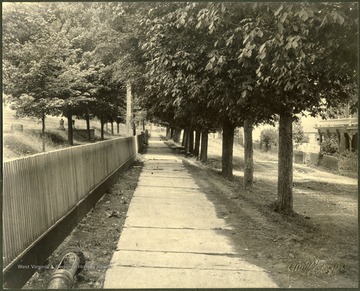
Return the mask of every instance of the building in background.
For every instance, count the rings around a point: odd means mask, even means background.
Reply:
[[[345,117],[325,120],[319,122],[316,127],[318,131],[320,140],[320,145],[326,135],[329,136],[332,134],[336,134],[338,138],[339,146],[339,154],[347,150],[351,152],[357,151],[358,137],[358,118],[349,116]]]

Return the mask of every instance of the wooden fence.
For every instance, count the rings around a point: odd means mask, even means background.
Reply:
[[[142,137],[129,137],[110,140],[88,145],[79,146],[35,155],[3,163],[3,266],[6,267],[54,225],[93,189],[122,165],[136,156],[137,148],[140,152]]]

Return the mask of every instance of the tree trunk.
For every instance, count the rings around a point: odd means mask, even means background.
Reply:
[[[88,141],[92,140],[91,139],[90,124],[90,119],[89,114],[86,114],[86,127],[87,129]]]
[[[46,151],[45,146],[45,120],[46,116],[44,112],[42,112],[42,151],[44,152]]]
[[[178,130],[177,135],[176,139],[177,137],[177,142],[180,142],[181,135],[181,131],[183,130],[179,129]]]
[[[114,126],[112,121],[111,124],[111,134],[114,135]]]
[[[184,144],[185,150],[185,154],[189,153],[190,145],[190,131],[188,128],[186,131],[185,142],[185,146]]]
[[[233,150],[234,134],[235,126],[229,121],[225,121],[223,125],[223,132],[222,153],[222,176],[226,178],[231,179],[233,178]]]
[[[200,143],[201,133],[200,131],[196,131],[195,140],[194,155],[197,157],[199,157],[200,147]]]
[[[168,127],[166,127],[166,138],[170,138],[170,128]]]
[[[73,130],[72,113],[68,113],[67,115],[68,123],[68,144],[72,146],[73,144]]]
[[[102,117],[100,118],[101,128],[101,140],[104,140],[104,127],[105,123]]]
[[[145,133],[145,120],[143,118],[142,122],[143,130]]]
[[[181,129],[175,129],[174,136],[173,140],[175,141],[173,142],[179,142],[181,133]]]
[[[170,128],[170,138],[173,139],[174,137],[174,128]]]
[[[126,136],[131,136],[132,124],[132,102],[132,95],[131,88],[132,90],[131,82],[129,81],[127,81],[126,86]]]
[[[278,161],[278,189],[277,210],[282,213],[288,215],[293,213],[293,195],[292,191],[293,177],[293,153],[292,130],[292,123],[293,119],[291,114],[282,113],[284,114],[280,114],[279,129],[279,138]]]
[[[208,143],[208,132],[207,130],[203,130],[201,134],[201,149],[200,160],[201,162],[205,162],[207,161]]]
[[[121,133],[120,132],[119,124],[121,123],[117,122],[116,121],[117,127],[117,134]]]
[[[252,132],[252,122],[249,118],[244,121],[244,157],[245,161],[244,176],[244,187],[245,189],[252,188],[253,186],[253,153]]]
[[[194,152],[194,132],[191,128],[189,131],[189,152],[193,154]]]
[[[133,136],[136,136],[136,125],[134,121],[133,126]]]
[[[185,147],[188,134],[187,133],[187,129],[184,129],[183,134],[182,142],[182,146]]]

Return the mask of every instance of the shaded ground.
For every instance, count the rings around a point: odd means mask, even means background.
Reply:
[[[222,178],[218,168],[221,164],[221,157],[217,153],[221,152],[219,141],[212,141],[209,150],[209,162],[206,168],[193,159],[189,161],[188,168],[195,178],[198,184],[217,207],[219,216],[224,218],[234,227],[235,231],[229,231],[229,236],[240,254],[248,261],[268,270],[273,278],[280,287],[321,288],[353,288],[358,287],[358,215],[357,207],[358,203],[357,180],[302,165],[294,165],[294,209],[299,214],[294,217],[285,217],[272,211],[269,206],[276,198],[277,166],[276,155],[255,153],[255,183],[253,191],[245,191],[242,186],[243,180],[242,174],[243,162],[241,155],[243,148],[235,148],[235,178],[232,182]]]
[[[131,168],[119,176],[117,183],[110,189],[87,215],[49,258],[43,269],[35,273],[34,275],[22,289],[46,289],[51,275],[61,259],[61,255],[65,249],[76,247],[81,249],[85,256],[86,262],[84,269],[76,276],[75,289],[98,289],[102,287],[105,277],[105,273],[108,267],[122,230],[129,204],[137,184],[143,163],[140,161],[136,161]]]
[[[235,146],[235,179],[231,181],[223,179],[219,172],[221,164],[221,143],[210,139],[209,152],[209,161],[205,166],[192,158],[186,159],[188,169],[193,175],[197,183],[216,207],[218,216],[224,218],[235,230],[221,230],[222,233],[226,232],[238,252],[246,260],[267,270],[279,287],[316,288],[358,288],[358,201],[357,180],[332,173],[318,168],[299,165],[294,165],[294,208],[298,215],[291,217],[284,217],[274,211],[268,206],[276,199],[277,159],[275,155],[255,152],[255,182],[253,191],[245,191],[242,186],[243,179],[242,174],[243,165],[242,148]],[[114,187],[98,204],[49,259],[49,266],[56,266],[57,256],[62,249],[80,244],[89,262],[89,268],[78,274],[75,288],[97,289],[102,288],[105,272],[121,232],[126,215],[128,203],[135,188],[140,169],[138,166],[125,173]],[[26,289],[44,289],[53,270],[43,270],[27,283]],[[119,211],[120,217],[109,217],[112,211]]]

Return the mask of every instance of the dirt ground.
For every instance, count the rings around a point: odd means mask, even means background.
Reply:
[[[294,164],[294,208],[297,214],[292,217],[285,217],[273,211],[270,205],[276,199],[277,157],[272,154],[255,152],[255,181],[253,190],[245,191],[242,186],[243,150],[240,146],[234,146],[234,169],[235,177],[233,181],[226,180],[220,175],[221,161],[221,143],[217,140],[209,140],[209,161],[204,165],[192,158],[184,158],[186,166],[195,179],[197,183],[216,207],[218,216],[224,218],[234,229],[225,231],[239,253],[246,260],[267,270],[279,287],[286,288],[358,288],[358,200],[357,179],[333,173],[323,169]],[[102,289],[104,276],[122,229],[129,203],[143,164],[139,162],[121,176],[115,186],[104,197],[54,253],[49,259],[48,265],[54,267],[59,259],[58,255],[64,248],[80,245],[87,259],[87,267],[78,275],[74,289]],[[45,289],[53,269],[37,272],[24,288],[29,289]],[[109,217],[113,211],[117,212],[115,216]]]
[[[125,220],[130,201],[134,193],[143,163],[138,159],[128,170],[120,175],[116,184],[110,189],[64,241],[49,258],[45,264],[43,269],[36,272],[22,289],[46,289],[54,269],[59,263],[64,250],[74,248],[79,248],[85,256],[86,263],[82,270],[76,277],[73,289],[97,289],[102,288],[105,277],[105,273],[110,263],[113,253],[116,248]]]
[[[234,168],[235,177],[233,181],[225,180],[220,174],[221,162],[219,142],[211,141],[209,149],[209,160],[206,166],[202,165],[194,159],[189,159],[187,167],[208,197],[216,206],[219,216],[225,219],[235,229],[228,232],[228,236],[244,259],[266,269],[279,286],[285,288],[353,288],[358,287],[358,193],[356,179],[331,173],[323,169],[294,164],[294,209],[297,214],[293,217],[286,217],[274,212],[270,205],[276,200],[277,182],[277,157],[272,154],[255,152],[254,190],[249,191],[243,190],[243,168],[242,149],[239,145],[234,147]]]

